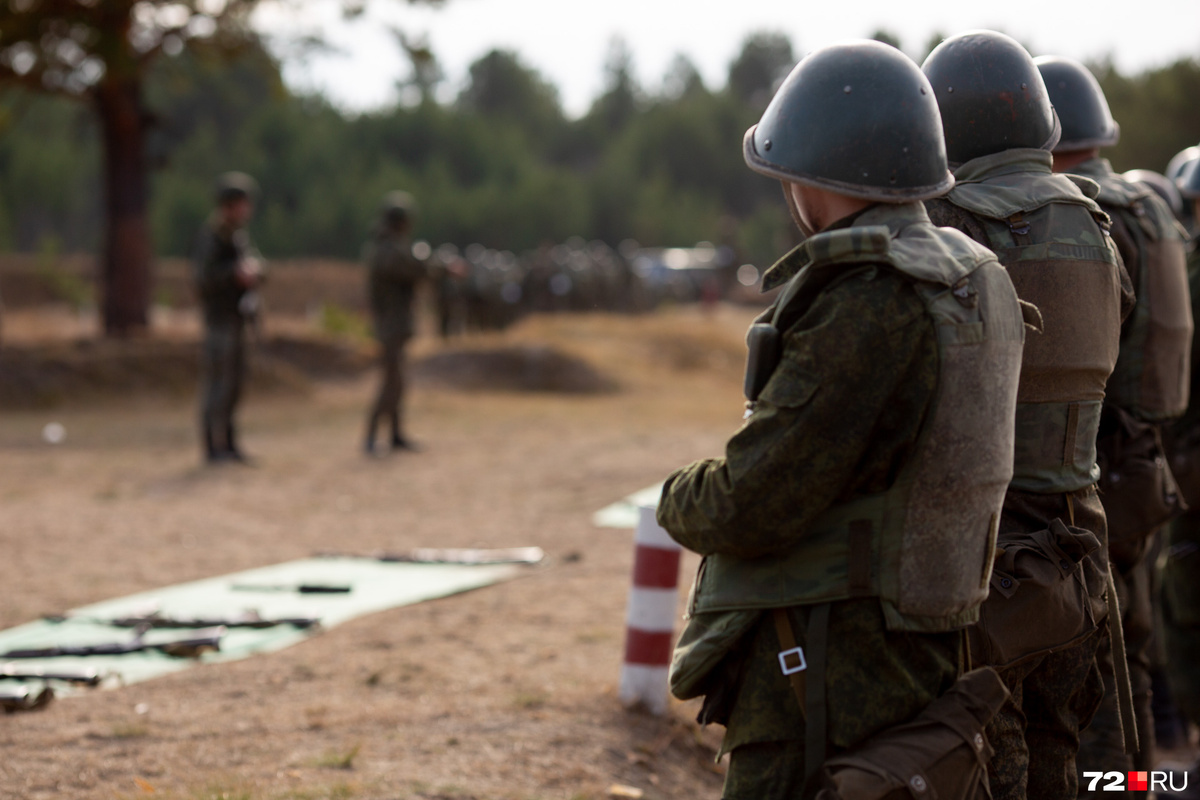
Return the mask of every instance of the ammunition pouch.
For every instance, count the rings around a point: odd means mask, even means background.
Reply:
[[[674,650],[669,673],[669,685],[672,695],[682,700],[710,694],[718,689],[722,672],[719,668],[729,654],[735,650],[745,635],[761,617],[760,611],[730,611],[692,615]]]
[[[1132,568],[1143,555],[1145,538],[1188,509],[1168,465],[1158,425],[1139,421],[1123,409],[1107,405],[1103,409],[1097,447],[1100,470],[1099,489],[1108,522],[1110,557],[1123,571]]]
[[[744,395],[750,403],[756,402],[779,364],[782,351],[782,334],[774,324],[764,323],[755,323],[750,328],[747,335],[748,354],[744,382]]]
[[[848,752],[827,760],[819,773],[820,787],[817,800],[899,800],[903,798],[949,800],[990,800],[986,766],[994,753],[985,736],[986,726],[1007,700],[1010,693],[996,672],[986,667],[964,674],[947,693],[933,702],[911,721],[885,730]]]
[[[1090,531],[1066,525],[1055,518],[1048,529],[1028,533],[1002,532],[999,537],[988,597],[981,609],[979,622],[967,629],[970,651],[975,661],[995,667],[1007,667],[1029,658],[1069,646],[1092,634],[1106,617],[1106,575],[1089,555],[1101,548],[1100,540]]]

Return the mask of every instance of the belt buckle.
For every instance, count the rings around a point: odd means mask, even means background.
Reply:
[[[779,652],[778,657],[783,676],[789,676],[807,669],[807,665],[803,650],[800,646],[791,649]],[[790,667],[788,664],[788,657],[795,655],[798,661],[798,666]]]

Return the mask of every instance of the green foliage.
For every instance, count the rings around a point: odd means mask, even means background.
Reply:
[[[616,244],[631,237],[648,246],[689,246],[702,239],[736,247],[739,260],[767,266],[789,247],[793,231],[777,185],[745,168],[740,140],[795,59],[791,42],[776,33],[751,35],[731,65],[725,88],[708,88],[685,57],[675,59],[658,93],[636,85],[629,48],[618,39],[611,44],[603,90],[587,114],[575,121],[564,117],[554,88],[510,51],[490,51],[472,66],[469,83],[454,103],[438,105],[429,89],[437,80],[436,63],[422,44],[407,43],[421,60],[426,88],[414,102],[363,114],[346,114],[321,97],[292,95],[282,84],[277,63],[260,49],[249,48],[231,61],[195,48],[156,61],[145,87],[157,123],[148,143],[155,167],[151,221],[156,250],[163,255],[186,255],[212,205],[214,176],[228,169],[254,174],[264,189],[251,233],[267,257],[322,256],[354,258],[377,219],[380,199],[389,189],[406,188],[418,201],[414,235],[438,243],[479,244],[518,252],[575,235]],[[98,249],[102,224],[98,195],[100,155],[95,125],[84,106],[10,90],[0,96],[0,247],[34,252],[49,234],[70,252]],[[1174,152],[1200,139],[1200,61],[1186,60],[1139,75],[1126,77],[1106,63],[1095,68],[1124,131],[1120,145],[1107,152],[1119,170],[1140,166],[1161,170]],[[358,336],[347,320],[330,318],[327,323]]]
[[[353,769],[353,765],[354,761],[361,749],[361,743],[353,745],[348,751],[329,751],[313,761],[315,767],[348,770]]]
[[[93,294],[90,286],[78,276],[63,269],[59,261],[60,245],[58,239],[51,235],[46,235],[40,244],[36,264],[36,274],[56,298],[69,304],[77,311],[89,304]]]

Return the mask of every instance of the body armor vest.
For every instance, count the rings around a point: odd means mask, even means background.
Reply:
[[[1072,492],[1094,484],[1099,478],[1096,443],[1105,388],[1118,358],[1121,318],[1121,285],[1117,254],[1105,230],[1110,220],[1081,187],[1094,197],[1098,187],[1087,179],[1047,173],[1019,172],[956,185],[946,199],[973,214],[986,231],[989,246],[1006,268],[1020,298],[1040,308],[1043,330],[1030,333],[1025,342],[1018,395],[1013,489],[1040,493]]]
[[[1152,190],[1131,184],[1112,174],[1087,174],[1101,185],[1098,200],[1111,215],[1118,216],[1135,240],[1138,255],[1136,292],[1137,304],[1123,331],[1119,357],[1107,387],[1107,401],[1148,422],[1158,422],[1179,417],[1188,408],[1193,322],[1188,283],[1186,242],[1184,234],[1166,206],[1151,199]]]
[[[697,612],[757,609],[875,596],[881,599],[890,629],[943,631],[973,622],[986,595],[1002,501],[1012,473],[1013,421],[1024,331],[1022,315],[1011,280],[989,251],[958,232],[932,226],[923,213],[895,235],[885,226],[857,227],[818,235],[805,242],[809,255],[818,254],[792,281],[802,283],[813,266],[887,264],[912,281],[938,337],[939,374],[936,395],[913,452],[892,487],[882,493],[858,496],[825,512],[792,553],[758,559],[706,558],[693,591],[692,608]]]

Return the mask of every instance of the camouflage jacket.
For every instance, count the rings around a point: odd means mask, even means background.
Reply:
[[[888,266],[854,266],[834,275],[805,313],[783,336],[784,365],[796,364],[797,369],[782,369],[773,377],[771,397],[762,397],[739,431],[729,440],[724,457],[699,461],[674,472],[666,481],[658,513],[659,522],[682,546],[704,555],[717,553],[747,559],[789,551],[802,541],[807,528],[837,501],[887,490],[914,447],[937,385],[938,355],[936,333],[910,280]],[[763,284],[776,285],[792,276],[804,265],[795,250],[768,271]],[[856,218],[854,225],[885,224],[891,209],[879,204]]]
[[[936,396],[939,360],[936,332],[910,280],[887,265],[851,266],[836,274],[783,337],[785,363],[803,363],[804,371],[784,369],[772,378],[774,386],[728,443],[724,457],[697,462],[673,473],[666,481],[657,518],[678,542],[697,552],[751,559],[791,551],[803,543],[806,530],[832,506],[856,496],[888,490],[915,448],[925,419]],[[827,660],[830,745],[841,749],[910,716],[947,689],[957,675],[961,633],[922,635],[889,633],[879,599],[867,598],[832,603]],[[723,752],[754,742],[804,738],[803,717],[775,657],[780,647],[769,615],[748,614],[739,642],[708,678],[704,719],[727,725]],[[765,275],[765,286],[780,285],[805,266],[798,249],[782,259]],[[684,649],[727,615],[701,613],[692,618],[679,644]],[[898,212],[880,204],[832,227],[885,224]],[[789,608],[799,645],[806,646],[806,608]]]
[[[237,280],[237,268],[242,259],[259,257],[245,229],[233,230],[223,225],[215,215],[205,223],[198,236],[193,253],[194,280],[203,309],[206,327],[238,326],[243,322],[241,303],[248,290]]]
[[[364,259],[368,272],[368,296],[376,338],[385,343],[401,342],[411,338],[414,332],[413,317],[413,302],[417,283],[427,277],[426,266],[412,254],[412,242],[409,236],[382,230],[364,247]]]

